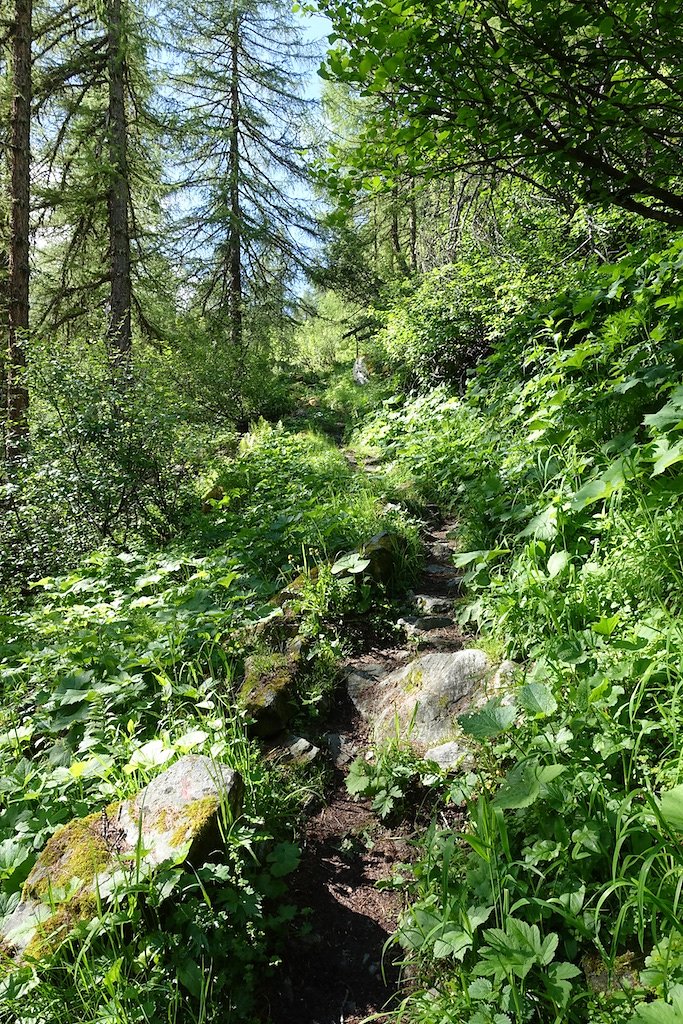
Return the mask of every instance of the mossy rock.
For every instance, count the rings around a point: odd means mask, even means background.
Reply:
[[[220,823],[223,812],[232,817],[240,812],[243,784],[237,772],[200,755],[185,755],[131,799],[111,804],[100,812],[67,823],[50,838],[26,880],[18,907],[0,922],[0,948],[15,959],[39,959],[54,951],[79,922],[95,917],[100,902],[105,902],[122,874],[149,875],[162,863],[202,863],[221,844]]]
[[[370,561],[366,571],[375,582],[387,585],[395,583],[405,559],[407,547],[405,539],[400,535],[392,532],[384,531],[374,536],[361,547],[361,555]]]
[[[251,719],[250,733],[259,738],[267,738],[275,735],[284,729],[292,716],[296,686],[299,670],[299,657],[292,653],[269,653],[253,655],[246,659],[244,680],[239,695],[239,701]]]
[[[318,579],[319,573],[319,567],[315,566],[305,573],[301,573],[296,577],[272,599],[273,603],[277,606],[283,608],[288,605],[301,600],[306,589],[310,584]]]

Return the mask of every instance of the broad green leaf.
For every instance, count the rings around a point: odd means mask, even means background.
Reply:
[[[362,573],[370,564],[370,560],[362,557],[358,552],[352,552],[344,555],[337,559],[333,565],[331,571],[333,575],[338,575],[345,572],[354,575]]]
[[[444,932],[434,943],[433,952],[435,958],[440,959],[451,956],[462,962],[467,951],[472,948],[473,942],[472,937],[463,931],[457,929]]]
[[[501,810],[508,809],[520,809],[531,805],[542,795],[544,787],[558,777],[566,770],[566,766],[557,765],[539,766],[535,760],[517,765],[510,771],[497,792],[493,800],[493,805]]]
[[[623,458],[618,458],[602,474],[584,484],[571,498],[570,506],[574,511],[579,511],[596,502],[609,499],[614,493],[624,487],[628,475]]]
[[[554,713],[557,709],[557,702],[549,688],[545,684],[530,682],[521,687],[517,694],[517,698],[521,707],[529,714],[535,716],[546,716]]]
[[[660,811],[667,824],[676,831],[683,832],[683,783],[664,793],[660,796]]]
[[[503,707],[498,700],[491,700],[480,711],[460,716],[458,720],[461,727],[466,734],[480,740],[496,736],[503,732],[511,726],[517,715],[517,708],[514,703]]]
[[[549,540],[555,537],[558,531],[557,520],[558,511],[556,505],[552,504],[540,513],[531,519],[527,525],[517,536],[518,539],[530,536],[542,540]]]
[[[643,421],[646,426],[653,427],[659,430],[680,426],[683,422],[683,386],[678,386],[671,394],[668,401],[657,413],[646,415]]]
[[[564,570],[571,560],[571,555],[566,551],[561,551],[553,553],[548,561],[547,568],[548,574],[551,579],[557,577]]]
[[[299,848],[296,844],[288,842],[280,842],[268,856],[269,872],[275,877],[283,877],[295,870],[300,862],[301,852]]]
[[[491,982],[483,978],[477,978],[468,985],[468,993],[471,999],[478,1000],[482,999],[487,1000],[492,995],[493,989]]]
[[[537,765],[524,764],[515,766],[510,772],[496,793],[492,805],[501,809],[520,809],[528,806],[535,802],[540,795],[541,787],[536,773]]]
[[[456,567],[462,568],[473,563],[479,563],[488,564],[505,554],[509,554],[509,549],[498,548],[498,549],[481,550],[459,553],[454,556],[453,563]]]
[[[621,618],[620,613],[617,612],[616,614],[610,617],[603,616],[596,622],[591,625],[591,630],[597,634],[609,637],[615,630]]]
[[[637,1009],[635,1016],[631,1018],[630,1024],[683,1024],[683,1012],[660,999],[650,1003],[640,1005]]]
[[[683,461],[683,438],[671,446],[667,437],[658,441],[655,447],[654,452],[655,460],[652,473],[653,477],[658,476],[671,466],[679,462]]]
[[[346,788],[350,795],[357,795],[367,790],[371,782],[368,765],[361,759],[356,759],[350,766],[346,779]]]

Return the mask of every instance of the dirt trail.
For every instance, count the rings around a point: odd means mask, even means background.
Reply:
[[[327,725],[336,762],[333,788],[323,809],[308,819],[303,839],[302,861],[292,881],[292,900],[307,916],[307,929],[294,929],[270,1003],[270,1024],[357,1024],[398,1001],[400,950],[393,946],[383,955],[385,944],[395,929],[402,906],[402,897],[393,889],[376,889],[376,881],[389,879],[397,866],[411,859],[410,824],[392,831],[382,826],[365,801],[356,802],[346,793],[345,778],[348,763],[370,748],[367,729],[348,697],[342,694]],[[419,636],[420,651],[453,651],[463,646],[457,625],[446,621],[459,585],[451,562],[452,544],[448,538],[452,528],[445,524],[426,534],[427,561],[410,608],[404,616],[406,636]],[[369,644],[366,651],[352,659],[353,666],[368,661],[385,661],[388,672],[413,656],[408,647],[380,647]]]

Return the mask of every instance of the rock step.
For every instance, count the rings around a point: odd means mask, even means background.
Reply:
[[[426,615],[415,617],[402,617],[397,620],[397,624],[403,627],[408,634],[420,633],[424,633],[436,630],[449,628],[454,625],[454,621],[450,616],[440,615]]]
[[[442,541],[435,541],[427,545],[427,548],[432,558],[436,561],[442,561],[449,562],[454,552],[454,547],[446,542]]]
[[[447,614],[451,612],[453,608],[453,601],[447,597],[422,594],[412,594],[411,598],[414,605],[419,612],[425,615],[438,615]]]

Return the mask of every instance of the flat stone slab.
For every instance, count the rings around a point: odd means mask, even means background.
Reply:
[[[218,820],[223,806],[234,816],[241,807],[242,781],[238,773],[203,756],[186,754],[154,779],[134,797],[82,819],[75,819],[56,831],[39,856],[24,885],[21,900],[16,908],[0,922],[0,948],[17,958],[25,954],[37,958],[54,950],[79,920],[87,920],[96,913],[97,900],[106,897],[123,873],[148,874],[164,862],[180,863],[207,855],[219,838]]]
[[[479,650],[472,649],[446,653],[427,654],[389,673],[378,663],[367,664],[351,670],[347,677],[347,688],[351,699],[362,716],[371,723],[375,742],[386,742],[394,738],[406,739],[420,754],[454,739],[458,732],[457,717],[467,711],[476,695],[484,692],[485,685],[494,672],[486,654]]]
[[[458,570],[453,566],[449,566],[438,563],[429,563],[424,568],[424,573],[436,580],[451,580],[458,576]]]

